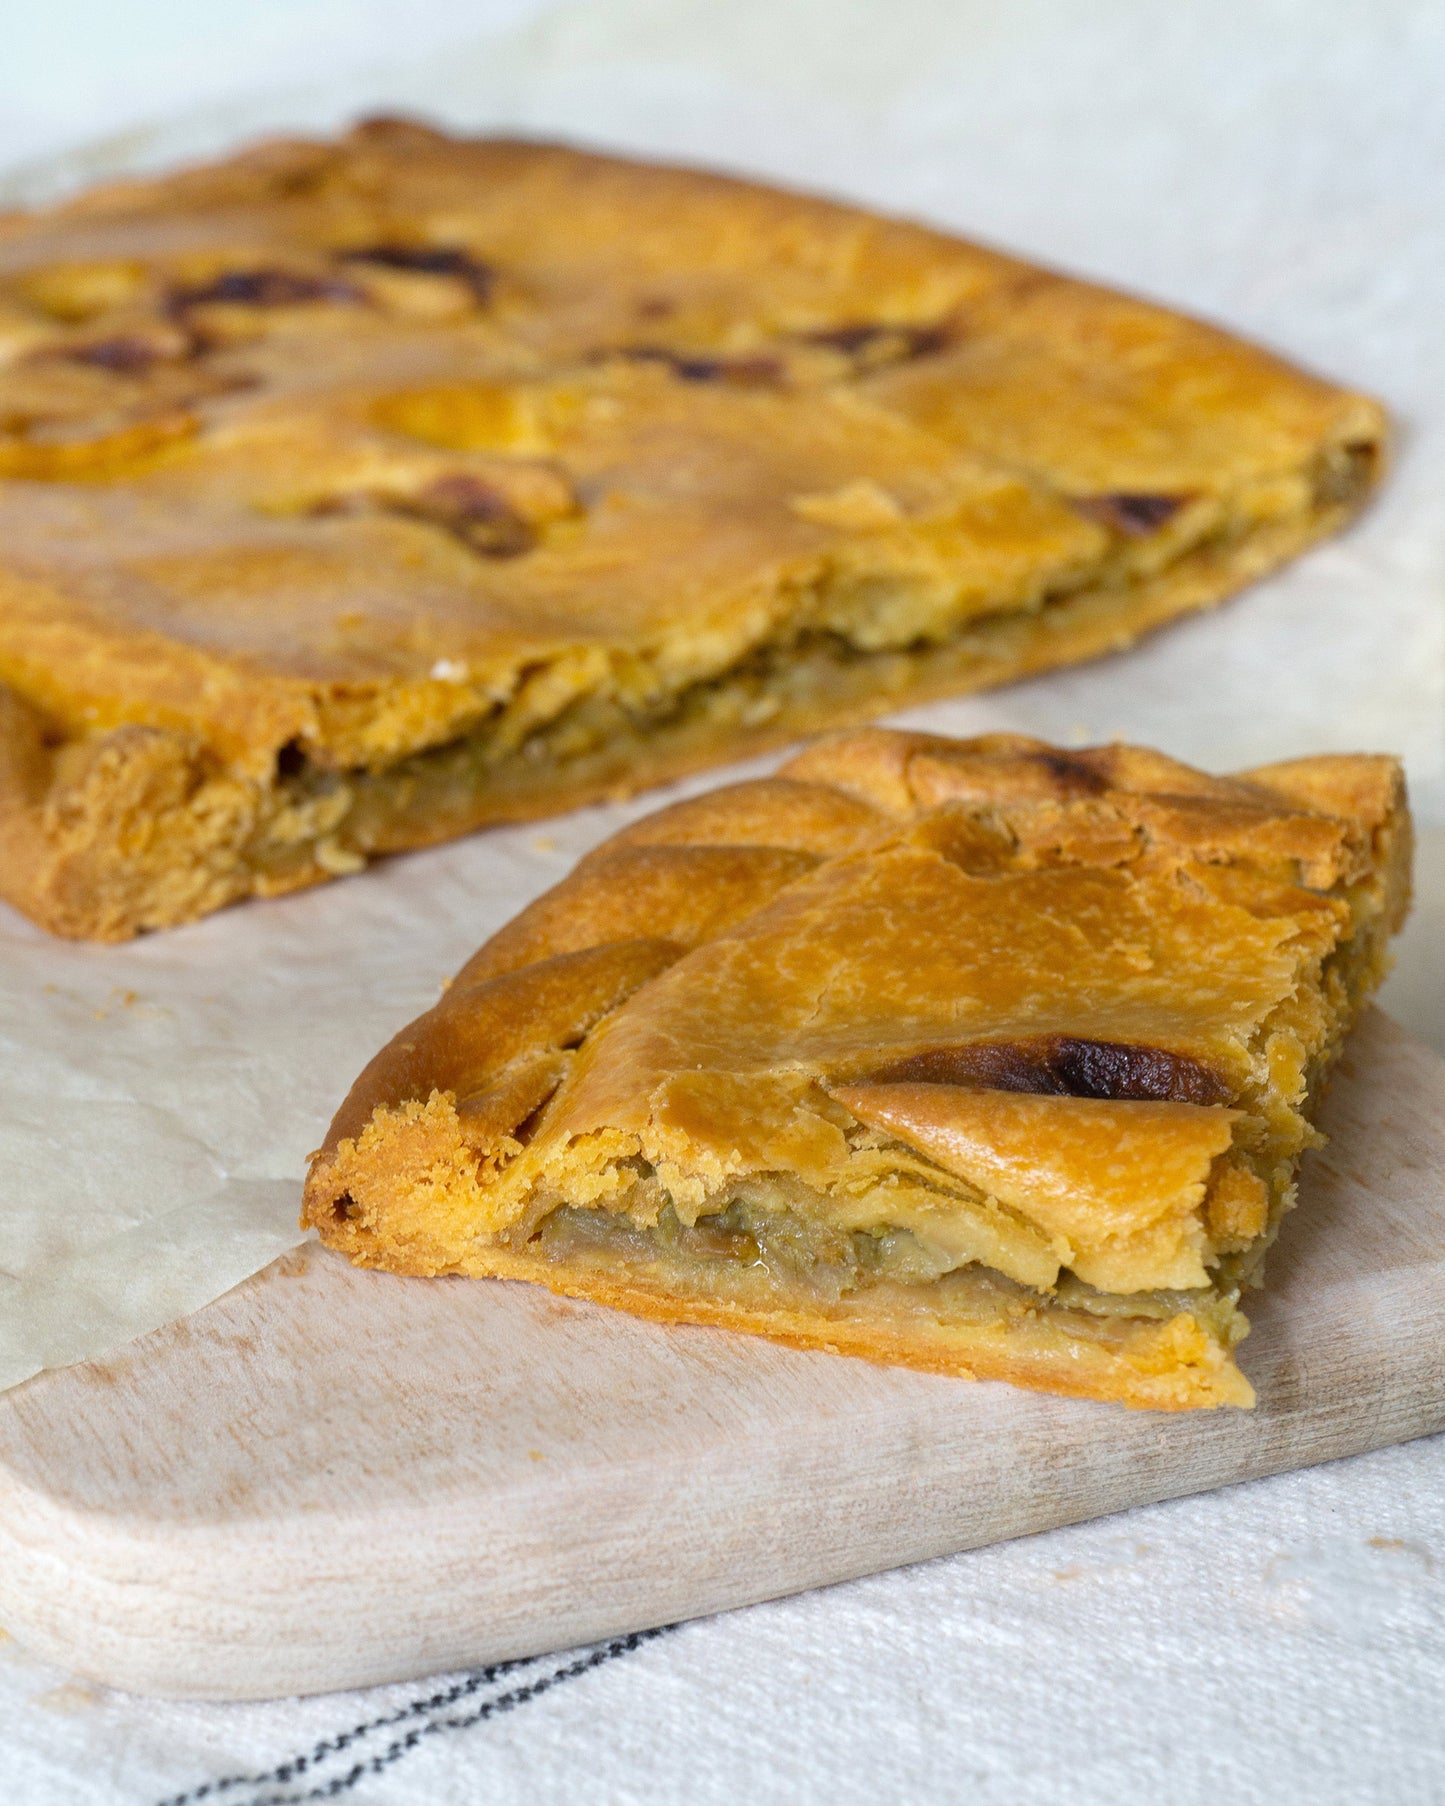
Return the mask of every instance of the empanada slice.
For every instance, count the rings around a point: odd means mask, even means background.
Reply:
[[[380,121],[338,141],[264,144],[217,166],[109,188],[39,214],[0,218],[0,894],[55,932],[113,940],[359,869],[372,857],[641,787],[934,696],[976,689],[1114,650],[1179,614],[1214,603],[1344,524],[1365,501],[1385,462],[1382,410],[1215,329],[918,226],[752,184],[533,143],[464,140]]]
[[[1238,1307],[1293,1196],[1317,1094],[1408,906],[1410,831],[1399,764],[1386,756],[1325,755],[1218,778],[1128,745],[1068,751],[1005,734],[966,740],[866,729],[813,747],[770,777],[673,805],[617,834],[484,946],[434,1007],[387,1045],[357,1081],[311,1166],[304,1219],[355,1262],[410,1274],[506,1275],[664,1320],[717,1324],[811,1347],[1156,1409],[1250,1404],[1254,1395],[1233,1354],[1248,1325]]]

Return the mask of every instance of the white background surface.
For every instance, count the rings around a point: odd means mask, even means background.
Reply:
[[[57,154],[113,131],[118,141],[62,165],[60,174],[208,149],[255,125],[323,123],[380,104],[722,162],[914,212],[1222,320],[1385,398],[1401,422],[1400,465],[1385,497],[1358,530],[1233,606],[1109,663],[913,717],[956,732],[1003,724],[1060,738],[1136,737],[1216,768],[1337,745],[1403,750],[1424,818],[1445,825],[1445,207],[1445,8],[1380,0],[1368,8],[1297,0],[1095,0],[596,0],[543,6],[523,0],[251,0],[241,7],[126,0],[38,8],[0,0],[0,160],[32,167],[21,188],[55,186]],[[812,1799],[1439,1801],[1445,1794],[1445,1448],[1429,1443],[954,1560],[680,1631],[473,1728],[429,1735],[343,1796],[359,1802]],[[171,1316],[256,1264],[288,1237],[299,1161],[362,1060],[490,930],[617,822],[607,811],[427,853],[360,880],[113,951],[59,946],[0,916],[1,1267],[23,1275],[0,1300],[0,1362],[73,1357],[115,1325]],[[271,1769],[312,1741],[421,1698],[430,1688],[266,1708],[163,1707],[69,1684],[6,1644],[0,1666],[0,1773],[7,1742],[21,1803],[149,1801],[227,1774]],[[1445,1047],[1445,845],[1427,842],[1426,893],[1389,1001],[1396,1014]],[[299,1777],[225,1789],[226,1805],[302,1797],[346,1768],[337,1756]],[[108,1241],[101,1288],[75,1268],[74,1224]],[[361,995],[337,1004],[340,966],[368,975]]]

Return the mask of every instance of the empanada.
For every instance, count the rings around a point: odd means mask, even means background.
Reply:
[[[1362,503],[1383,461],[1381,410],[1208,327],[908,223],[736,181],[530,143],[455,141],[417,126],[377,121],[337,143],[274,142],[209,168],[106,188],[47,213],[0,219],[0,687],[0,893],[57,933],[114,939],[360,868],[369,857],[646,785],[919,699],[990,685],[1116,648],[1171,617],[1214,602],[1338,526]]]
[[[767,778],[676,803],[616,835],[482,947],[441,998],[366,1067],[312,1163],[304,1219],[354,1261],[402,1273],[505,1275],[663,1319],[724,1325],[811,1347],[1159,1409],[1251,1403],[1232,1350],[1248,1326],[1238,1307],[1293,1196],[1315,1099],[1408,904],[1410,835],[1400,770],[1390,757],[1322,755],[1218,779],[1134,746],[1067,751],[1007,735],[965,741],[866,729],[816,746]]]

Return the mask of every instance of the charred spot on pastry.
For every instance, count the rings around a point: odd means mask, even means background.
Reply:
[[[451,534],[473,551],[489,558],[506,559],[534,550],[539,538],[536,526],[516,510],[504,491],[470,472],[453,472],[437,477],[423,487],[409,494],[379,493],[369,490],[329,494],[313,500],[305,511],[313,517],[353,516],[379,512],[425,522]]]
[[[866,367],[913,361],[940,354],[956,341],[957,333],[953,326],[943,323],[920,325],[861,321],[844,323],[811,331],[801,335],[807,343],[854,359]]]
[[[781,377],[781,368],[776,359],[765,357],[730,359],[700,358],[681,358],[673,360],[673,366],[681,380],[694,383],[719,382],[746,387],[765,386],[776,383]]]
[[[469,286],[478,301],[484,303],[489,300],[496,282],[496,270],[461,246],[404,245],[383,243],[345,251],[341,258],[342,262],[371,265],[397,271],[457,278]]]
[[[1109,530],[1131,538],[1147,537],[1163,528],[1191,498],[1187,495],[1120,491],[1070,498],[1075,510]]]
[[[300,776],[307,766],[308,762],[306,754],[300,740],[293,738],[280,747],[276,755],[276,776],[278,780],[293,779]]]
[[[1050,747],[1041,749],[1031,756],[1043,767],[1065,792],[1074,795],[1098,796],[1109,789],[1108,781],[1089,764],[1061,749]]]
[[[280,268],[256,267],[222,272],[207,282],[173,288],[168,301],[172,310],[183,314],[193,308],[218,304],[268,309],[325,302],[359,303],[366,298],[355,285],[337,278],[305,274]]]
[[[1072,1095],[1084,1097],[1174,1101],[1205,1105],[1224,1104],[1231,1094],[1220,1076],[1204,1063],[1186,1055],[1154,1047],[1062,1037],[1054,1044],[1053,1066]]]
[[[658,346],[641,345],[625,347],[617,354],[631,361],[659,363],[668,367],[682,381],[695,384],[713,383],[746,388],[774,387],[782,381],[784,372],[781,362],[775,357],[758,355],[730,357],[693,355]]]
[[[1231,1093],[1218,1073],[1194,1057],[1155,1047],[1066,1036],[1050,1036],[1008,1041],[982,1042],[931,1049],[909,1057],[870,1075],[868,1083],[928,1083],[974,1085],[997,1090],[1123,1101],[1170,1101],[1214,1106],[1228,1102]]]
[[[395,510],[443,527],[481,555],[500,559],[518,556],[533,549],[538,541],[535,527],[516,512],[505,493],[471,473],[461,472],[439,476],[411,497],[389,504]]]
[[[175,355],[152,340],[136,335],[117,335],[67,347],[61,354],[67,361],[79,363],[123,375],[142,375],[159,362],[166,361]]]

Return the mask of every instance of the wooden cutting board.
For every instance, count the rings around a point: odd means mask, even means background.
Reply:
[[[257,1697],[358,1686],[577,1644],[1421,1436],[1445,1426],[1445,1064],[1376,1012],[1362,1024],[1326,1104],[1330,1148],[1307,1162],[1300,1207],[1283,1229],[1243,1358],[1261,1398],[1257,1409],[1172,1416],[1066,1401],[781,1348],[721,1331],[655,1326],[516,1284],[362,1274],[314,1246],[300,1251],[189,1319],[144,1338],[113,1359],[42,1375],[0,1398],[0,1621],[38,1654],[91,1677],[144,1692],[208,1698]]]

